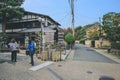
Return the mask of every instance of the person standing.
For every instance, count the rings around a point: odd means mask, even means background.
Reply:
[[[10,43],[8,44],[11,50],[11,61],[13,62],[17,62],[17,57],[18,45],[16,41],[14,40],[16,39],[12,39]]]
[[[36,43],[34,38],[32,39],[32,43],[34,46],[34,55],[35,53],[37,57],[36,48]]]
[[[35,46],[33,42],[30,40],[29,41],[28,47],[31,59],[31,65],[34,66],[34,59],[33,58],[35,50]]]

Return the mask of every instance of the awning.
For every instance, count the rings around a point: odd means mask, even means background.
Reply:
[[[41,28],[32,28],[30,29],[26,29],[19,32],[41,32]],[[44,28],[44,32],[56,32],[56,30],[48,29],[49,28]]]
[[[41,30],[41,28],[29,28],[31,29],[26,29],[19,32],[40,32]]]

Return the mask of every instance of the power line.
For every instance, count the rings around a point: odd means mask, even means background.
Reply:
[[[69,16],[69,13],[68,13],[64,16],[62,16],[64,17],[57,21],[61,21],[60,22],[64,20],[65,18]]]

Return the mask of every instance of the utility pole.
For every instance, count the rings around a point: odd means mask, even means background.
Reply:
[[[68,0],[70,5],[72,18],[72,27],[73,37],[75,33],[74,30],[74,0]]]
[[[72,24],[73,36],[75,35],[74,28],[74,0],[72,0],[72,7],[73,5],[72,10]]]
[[[102,27],[101,22],[101,17],[99,17],[100,29],[99,28],[100,32],[99,37],[101,37],[101,30],[102,32],[101,25]]]
[[[102,35],[102,26],[101,21],[101,17],[99,17],[100,28],[99,29],[100,32],[99,35],[100,47],[101,49],[102,47],[103,40]]]
[[[42,51],[46,50],[45,49],[45,43],[44,30],[44,25],[43,27],[44,22],[42,20],[41,24],[42,34]]]

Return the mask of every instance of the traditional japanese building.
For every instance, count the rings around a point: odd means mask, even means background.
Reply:
[[[61,28],[60,29],[60,24],[51,18],[50,16],[42,14],[35,13],[26,11],[24,13],[24,17],[23,15],[22,19],[17,19],[15,18],[8,22],[7,21],[6,31],[7,35],[8,33],[9,39],[11,38],[15,38],[18,42],[19,40],[22,44],[26,43],[26,40],[30,39],[28,38],[33,38],[37,37],[37,38],[39,37],[35,35],[35,34],[39,34],[40,40],[42,40],[43,43],[58,43],[59,39],[58,34]],[[1,30],[1,26],[0,24],[0,28]]]
[[[102,26],[101,25],[97,23],[98,24],[95,24],[87,29],[86,32],[86,39],[88,40],[85,41],[85,45],[88,46],[92,47],[99,48],[106,46],[110,46],[110,42],[105,38],[106,34],[102,28]]]

